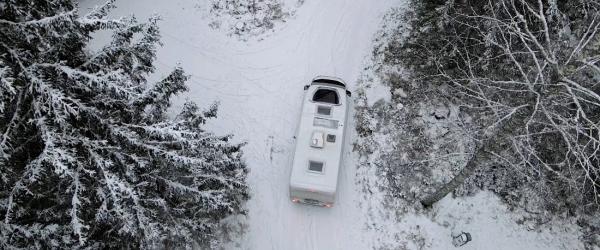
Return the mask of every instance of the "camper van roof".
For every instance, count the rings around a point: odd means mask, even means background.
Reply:
[[[313,101],[314,95],[323,88],[316,86],[311,86],[306,94],[303,105],[301,117],[296,139],[297,144],[294,154],[292,173],[290,185],[297,188],[310,189],[323,192],[335,192],[337,185],[337,180],[342,158],[343,141],[346,117],[347,113],[346,96],[337,94],[338,99],[336,104],[325,102]]]

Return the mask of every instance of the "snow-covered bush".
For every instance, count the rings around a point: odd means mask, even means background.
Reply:
[[[391,49],[421,65],[407,65],[420,77],[425,77],[429,83],[452,85],[453,100],[483,128],[506,120],[510,121],[495,138],[493,145],[486,149],[490,153],[486,158],[516,170],[520,177],[544,184],[540,195],[547,197],[551,207],[570,209],[597,210],[599,203],[598,151],[600,144],[598,133],[600,91],[597,87],[597,78],[600,74],[597,58],[600,36],[593,31],[597,26],[599,2],[582,0],[573,3],[522,1],[489,3],[467,1],[461,4],[451,1],[437,9],[439,19],[433,18],[413,33],[413,38],[403,45]]]
[[[414,85],[404,79],[400,74],[385,73],[382,77],[385,84],[392,87],[390,102],[379,101],[370,106],[358,105],[357,114],[357,129],[362,132],[359,150],[362,154],[377,155],[371,161],[382,179],[382,187],[389,198],[394,203],[393,208],[408,211],[412,209],[419,209],[419,200],[428,193],[434,192],[436,188],[449,181],[450,177],[465,164],[469,150],[473,148],[473,141],[469,136],[470,124],[461,123],[458,109],[452,105],[444,95],[444,90],[435,88],[429,84]],[[357,98],[365,98],[358,93]]]
[[[217,28],[224,24],[229,29],[231,33],[243,38],[248,35],[259,35],[272,30],[277,22],[285,22],[287,18],[294,14],[292,8],[297,6],[287,6],[292,4],[301,5],[304,0],[215,0],[211,0],[210,12],[216,18],[211,23],[212,27]]]
[[[600,76],[600,37],[598,33],[600,2],[591,0],[559,1],[518,0],[512,1],[429,0],[412,2],[417,12],[410,26],[408,35],[390,35],[396,41],[386,41],[378,51],[385,80],[392,93],[404,91],[408,98],[392,99],[390,114],[396,114],[399,109],[419,115],[413,118],[402,114],[389,118],[396,129],[397,142],[387,154],[392,156],[381,165],[388,175],[387,182],[394,195],[416,190],[417,195],[427,191],[431,182],[440,183],[436,177],[457,174],[465,164],[457,164],[455,168],[440,175],[439,171],[446,171],[447,161],[440,162],[437,157],[445,151],[474,156],[477,168],[456,193],[460,195],[481,188],[493,190],[512,205],[524,207],[533,213],[578,216],[583,219],[597,216],[600,203],[600,128],[600,90],[598,83]],[[421,148],[406,147],[414,141],[411,136],[431,139],[428,129],[444,123],[439,120],[449,121],[445,125],[449,130],[445,140],[420,142]],[[435,121],[414,102],[434,107],[441,103],[455,111],[457,119],[440,119],[434,114]],[[456,147],[458,141],[453,141],[452,134],[463,135],[463,147]],[[398,76],[402,81],[394,80],[390,72],[409,72]],[[429,163],[425,170],[413,167],[415,163]],[[425,180],[421,185],[401,175]],[[407,158],[410,165],[402,164]]]
[[[198,246],[215,247],[219,243],[214,236],[222,218],[234,214],[244,213],[243,203],[248,197],[245,181],[247,170],[241,158],[241,145],[229,143],[231,136],[217,136],[201,128],[207,120],[216,116],[216,105],[204,112],[193,103],[187,103],[178,115],[171,119],[166,113],[172,97],[186,90],[185,82],[188,77],[179,66],[158,83],[150,83],[145,79],[154,69],[153,64],[160,39],[156,16],[142,24],[133,18],[107,19],[106,15],[112,7],[112,0],[83,16],[79,16],[74,4],[68,0],[36,1],[9,0],[0,3],[0,220],[0,248],[24,247],[29,248],[58,248],[89,247],[94,248],[185,247]],[[97,52],[86,52],[85,47],[92,33],[99,30],[113,31],[112,41]]]

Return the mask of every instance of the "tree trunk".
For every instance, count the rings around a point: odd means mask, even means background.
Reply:
[[[506,117],[503,118],[484,133],[482,140],[477,144],[471,157],[464,168],[449,182],[444,185],[433,193],[421,200],[421,204],[426,207],[430,207],[443,198],[449,193],[455,190],[460,185],[478,168],[481,163],[481,159],[486,158],[488,155],[490,144],[495,142],[498,135],[503,132],[506,125],[513,117],[514,111]]]
[[[426,207],[430,207],[443,198],[449,193],[453,191],[460,185],[482,164],[482,159],[491,157],[489,152],[494,152],[493,148],[494,144],[498,142],[498,135],[507,136],[516,133],[515,129],[524,128],[525,118],[529,117],[532,111],[527,111],[522,113],[521,108],[532,106],[533,103],[514,108],[513,111],[508,114],[486,129],[480,141],[476,146],[471,157],[464,168],[449,182],[444,185],[433,193],[421,200],[421,204]]]
[[[480,163],[479,159],[481,159],[486,152],[483,149],[486,147],[478,145],[475,151],[472,156],[469,160],[464,168],[449,182],[437,190],[433,193],[427,196],[421,200],[421,204],[426,207],[431,207],[435,203],[442,199],[449,193],[453,191],[460,185],[464,182],[467,177],[468,177],[479,167]],[[487,143],[486,141],[481,144]]]

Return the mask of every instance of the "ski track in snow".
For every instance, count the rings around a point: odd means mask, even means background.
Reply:
[[[366,214],[359,206],[361,195],[355,180],[357,156],[351,152],[351,143],[355,140],[354,121],[349,120],[345,150],[345,162],[340,174],[339,190],[335,206],[330,209],[294,204],[290,201],[288,190],[291,161],[291,154],[294,148],[294,134],[299,118],[304,85],[317,75],[330,75],[340,77],[348,83],[349,89],[353,90],[360,75],[366,59],[372,51],[372,38],[380,23],[383,13],[392,6],[400,4],[405,0],[348,0],[306,1],[287,22],[277,24],[274,32],[269,34],[261,41],[238,41],[235,36],[229,37],[221,31],[210,29],[200,10],[194,5],[207,3],[203,1],[191,1],[130,0],[117,2],[118,9],[112,11],[111,16],[121,16],[133,13],[140,21],[156,12],[164,19],[160,22],[164,45],[158,52],[156,79],[167,74],[178,62],[192,76],[188,84],[190,91],[176,100],[174,106],[179,109],[185,100],[192,100],[205,107],[216,101],[220,101],[219,118],[209,124],[209,128],[218,134],[234,133],[236,140],[249,142],[244,148],[245,157],[250,170],[248,181],[252,196],[248,203],[248,231],[238,242],[243,249],[369,249],[375,244],[365,231]],[[100,2],[91,0],[81,0],[82,12]]]

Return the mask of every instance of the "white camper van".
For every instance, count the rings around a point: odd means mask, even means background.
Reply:
[[[343,148],[345,136],[345,128],[348,112],[348,100],[351,94],[346,88],[345,84],[341,79],[332,77],[316,77],[310,84],[304,87],[305,92],[300,121],[296,134],[296,143],[290,180],[290,197],[293,202],[328,207],[332,207],[335,199],[338,182],[338,176],[342,166]]]

